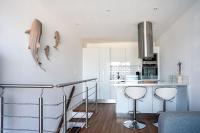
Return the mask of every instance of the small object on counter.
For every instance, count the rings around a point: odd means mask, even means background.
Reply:
[[[178,64],[178,74],[181,75],[182,67],[181,65],[183,64],[179,61]]]
[[[117,74],[117,79],[120,79],[120,76],[118,71]]]
[[[138,75],[126,75],[126,83],[138,83]]]
[[[136,73],[137,77],[138,75],[138,80],[142,79],[141,78],[140,72],[138,70]]]
[[[177,83],[182,83],[183,81],[183,76],[181,75],[182,71],[182,63],[179,61],[177,65],[178,65],[178,72],[177,79]]]
[[[177,75],[177,83],[183,83],[183,76],[181,75]]]

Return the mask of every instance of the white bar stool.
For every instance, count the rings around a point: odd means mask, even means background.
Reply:
[[[144,97],[147,91],[146,88],[142,87],[127,87],[126,89],[125,87],[124,93],[125,91],[125,96],[127,96],[129,98],[134,100],[134,109],[133,120],[129,120],[124,122],[123,125],[128,128],[141,129],[145,127],[145,124],[138,122],[136,118],[136,104],[137,100],[138,100]]]
[[[171,100],[174,99],[177,93],[177,89],[175,88],[157,88],[155,91],[154,95],[160,99],[163,100],[163,112],[166,112],[166,102]]]
[[[161,111],[166,112],[166,102],[171,100],[174,99],[177,93],[177,89],[175,88],[157,88],[154,93],[154,96],[159,98],[159,99],[163,100],[163,110]],[[158,127],[158,123],[156,122],[155,121],[154,126]]]

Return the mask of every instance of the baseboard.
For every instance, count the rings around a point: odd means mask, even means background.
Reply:
[[[100,103],[116,103],[116,100],[114,99],[98,99],[97,102]]]
[[[116,103],[116,100],[114,99],[97,99],[97,103]],[[88,99],[88,102],[91,103],[95,103],[95,100],[93,99]],[[83,101],[85,102],[85,98]]]

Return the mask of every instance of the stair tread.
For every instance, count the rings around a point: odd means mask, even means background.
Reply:
[[[72,127],[74,128],[69,128],[67,131],[67,133],[79,133],[81,129],[80,127]]]
[[[68,121],[70,122],[86,122],[86,118],[73,118]],[[90,119],[89,117],[88,121]]]

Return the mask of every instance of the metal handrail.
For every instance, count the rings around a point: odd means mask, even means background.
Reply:
[[[0,84],[0,88],[54,88],[54,85],[50,84]]]
[[[14,128],[16,129],[10,128],[3,128],[3,130],[12,131],[21,131],[26,132],[24,131],[29,132],[34,132],[38,133],[38,130],[30,129],[20,129]],[[55,131],[43,130],[43,132],[54,133],[55,133]]]
[[[82,91],[82,92],[75,95],[71,98],[66,99],[68,100],[73,99],[73,98],[78,96],[84,93],[86,93],[86,92],[91,90],[95,88],[96,87],[91,87],[91,88],[85,91]]]
[[[82,83],[90,81],[97,80],[97,78],[93,78],[91,79],[83,80],[71,82],[59,84],[55,86],[58,87],[61,88],[59,87],[64,87],[73,85]]]
[[[85,109],[86,109],[84,117],[85,115],[86,117],[86,124],[85,126],[87,129],[88,125],[88,98],[93,95],[95,94],[95,102],[96,100],[95,107],[95,111],[97,108],[97,78],[91,78],[93,79],[89,79],[71,82],[59,84],[58,85],[48,84],[0,84],[0,89],[2,89],[2,92],[0,96],[1,110],[0,109],[1,115],[0,119],[1,123],[0,128],[1,128],[0,132],[2,133],[4,132],[3,130],[21,131],[40,132],[38,133],[50,132],[54,133],[54,131],[49,131],[44,129],[43,123],[44,119],[49,119],[56,120],[62,117],[64,117],[64,122],[62,127],[63,129],[67,129],[67,112],[72,109],[85,102]],[[9,89],[12,88],[38,88],[42,89],[41,92],[41,94],[39,98],[39,102],[37,103],[30,103],[10,102],[5,102],[4,99],[4,93],[5,89]],[[4,125],[4,119],[5,117],[25,119],[38,119],[39,121],[39,126],[38,130],[32,129],[21,129],[5,128]],[[30,116],[18,115],[14,115],[4,114],[4,105],[10,105],[8,104],[13,105],[38,106],[39,108],[39,112],[38,116]],[[63,101],[58,103],[52,104],[44,104],[43,101],[43,90],[47,88],[59,88],[63,89]],[[95,81],[95,86],[88,88],[87,83],[86,86],[86,90],[73,96],[72,98],[66,98],[66,95],[64,91],[64,87],[85,83],[89,82],[90,81]],[[44,114],[43,110],[44,106],[60,106],[58,105],[63,105],[63,114],[60,115],[55,117],[44,116]],[[67,102],[68,101],[84,93],[85,93],[86,93],[86,98],[83,100],[77,103],[69,108],[66,108]],[[88,96],[89,91],[94,89],[96,90],[89,95]],[[63,132],[65,131],[67,130],[63,130]]]
[[[37,106],[40,104],[36,103],[24,103],[10,102],[4,102],[5,105],[15,105],[28,106]],[[63,102],[58,102],[60,103],[48,104],[42,104],[45,106],[57,106],[62,105]]]
[[[1,115],[4,117],[13,118],[17,118],[30,119],[37,119],[40,117],[34,116],[29,116],[21,115],[23,116],[17,115]],[[63,114],[59,114],[61,115],[54,117],[46,116],[42,117],[45,119],[49,119],[56,120],[60,118],[60,116],[61,118]]]

